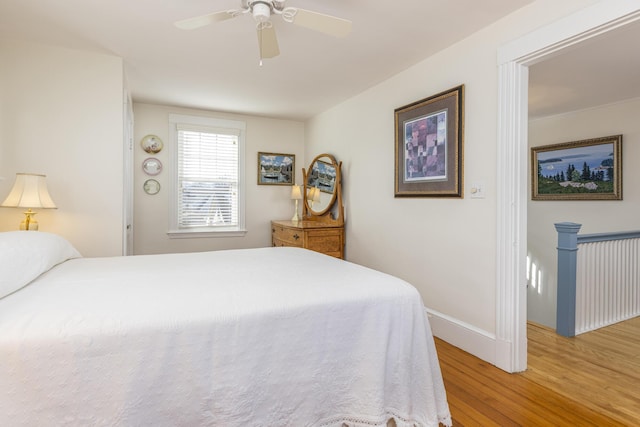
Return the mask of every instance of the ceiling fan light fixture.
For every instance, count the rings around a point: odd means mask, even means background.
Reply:
[[[261,23],[269,21],[271,14],[271,4],[265,1],[255,1],[249,3],[253,17],[257,22]]]

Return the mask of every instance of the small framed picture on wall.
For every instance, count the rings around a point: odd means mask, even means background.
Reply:
[[[287,154],[258,152],[258,185],[293,185],[295,177],[295,155],[291,154]]]

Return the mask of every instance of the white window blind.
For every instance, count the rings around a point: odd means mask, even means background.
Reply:
[[[242,210],[241,154],[242,134],[243,129],[235,127],[218,127],[204,126],[200,123],[174,123],[176,160],[174,197],[175,203],[174,223],[171,227],[174,233],[213,232],[243,231],[244,221]]]
[[[238,134],[230,134],[228,130],[217,130],[207,131],[190,129],[179,125],[178,130],[178,188],[179,194],[178,223],[180,228],[199,227],[225,227],[238,225]]]

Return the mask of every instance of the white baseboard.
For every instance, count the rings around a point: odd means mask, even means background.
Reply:
[[[433,310],[426,308],[433,335],[479,358],[492,364],[496,365],[496,352],[497,344],[495,335],[489,333],[473,326],[460,321]]]

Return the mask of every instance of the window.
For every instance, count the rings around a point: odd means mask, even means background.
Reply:
[[[245,235],[244,208],[244,140],[245,126],[243,122],[171,114],[170,119],[170,134],[172,145],[172,194],[169,236],[174,237],[191,237],[221,235]]]

